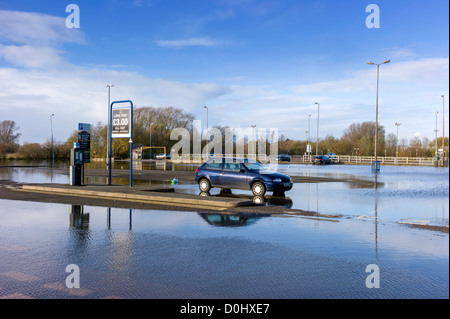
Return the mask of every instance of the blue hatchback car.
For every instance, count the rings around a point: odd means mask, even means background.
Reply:
[[[195,173],[195,180],[199,185],[200,191],[207,192],[212,188],[237,189],[250,189],[255,196],[263,196],[268,191],[272,191],[275,193],[284,193],[292,188],[293,182],[289,176],[276,172],[265,170],[261,164],[251,159],[229,158],[210,158],[197,169]]]

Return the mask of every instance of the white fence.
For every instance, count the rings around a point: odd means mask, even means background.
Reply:
[[[429,166],[435,166],[435,157],[390,157],[378,156],[376,161],[380,161],[381,165],[406,165]],[[339,155],[335,155],[335,162],[342,164],[365,165],[370,165],[375,160],[375,156],[361,156]],[[313,156],[307,155],[301,156],[291,156],[291,162],[307,163],[311,163]],[[448,166],[448,156],[443,161],[441,160],[437,163],[440,167],[441,165]]]
[[[377,159],[383,165],[405,165],[428,166],[432,166],[436,165],[434,157],[390,157],[378,156]],[[335,155],[335,163],[343,164],[362,165],[371,165],[375,158],[374,156],[361,156],[339,155]],[[207,155],[203,154],[203,159],[201,154],[196,154],[183,157],[181,156],[177,158],[180,163],[201,163],[205,161]],[[269,161],[270,157],[269,156],[249,154],[224,154],[220,156],[229,157],[250,158],[262,161]],[[301,163],[308,164],[312,163],[313,155],[291,155],[291,163]],[[448,166],[448,156],[443,161],[441,160],[436,164],[439,166]],[[214,155],[210,155],[209,157],[214,157]]]

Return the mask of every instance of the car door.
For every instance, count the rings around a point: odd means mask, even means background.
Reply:
[[[229,162],[225,161],[224,166],[222,172],[220,176],[220,183],[222,188],[247,188],[246,183],[247,177],[245,173],[241,171],[242,167],[242,164],[238,163]]]
[[[205,165],[204,170],[206,170],[206,174],[210,181],[212,186],[215,187],[221,187],[220,182],[220,177],[221,175],[223,162],[222,158],[218,158],[212,160]]]

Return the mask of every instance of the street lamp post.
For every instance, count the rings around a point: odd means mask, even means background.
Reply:
[[[390,62],[390,60],[387,60],[381,63],[377,64],[376,64],[372,62],[367,62],[367,64],[372,65],[376,65],[377,67],[377,84],[376,103],[376,113],[375,132],[375,163],[377,160],[377,144],[378,126],[378,100],[379,82],[379,67],[381,64],[385,64]]]
[[[251,126],[253,129],[253,135],[254,151],[253,149],[254,155],[254,160],[256,160],[256,142],[255,129],[256,125],[251,125]]]
[[[310,139],[310,122],[311,114],[309,114],[308,117],[308,128],[307,145],[307,155],[310,155],[311,154]]]
[[[308,153],[309,147],[308,147],[309,145],[309,135],[308,137],[309,133],[309,130],[305,130],[307,142],[306,143],[306,151],[305,155],[307,156],[309,152]]]
[[[51,131],[51,141],[52,157],[52,169],[54,165],[54,153],[53,136],[52,121],[52,117],[55,115],[53,114],[52,113],[50,117]]]
[[[318,155],[318,151],[319,137],[319,112],[320,106],[318,102],[315,102],[316,105],[317,103],[318,108],[317,125],[317,130],[316,147],[316,156]]]
[[[437,146],[437,131],[438,133],[437,124],[437,116],[439,112],[437,111],[435,112],[436,120],[436,126],[434,132],[435,130],[435,157],[439,156],[438,155]]]
[[[207,149],[207,153],[206,157],[208,160],[209,156],[209,134],[208,113],[208,107],[206,106],[203,107],[206,109],[207,115],[207,133],[206,131],[207,139],[207,143],[206,145]]]
[[[443,100],[443,127],[442,144],[442,163],[444,163],[445,155],[445,151],[444,146],[445,146],[444,142],[445,138],[445,133],[444,129],[445,119],[444,112],[445,114],[445,103],[444,94],[441,95],[441,96]]]
[[[108,113],[108,118],[107,122],[108,126],[107,125],[107,130],[109,133],[110,123],[110,88],[115,86],[113,84],[109,84],[104,86],[108,88],[108,107],[107,105]],[[107,169],[108,169],[110,164],[109,161],[109,155],[108,157],[109,152],[110,138],[110,134],[107,134],[107,151],[106,155]]]
[[[395,124],[397,128],[397,134],[396,149],[396,164],[398,160],[398,141],[399,143],[398,136],[398,127],[402,124],[400,123],[395,123]]]
[[[149,159],[151,159],[152,147],[151,149],[152,145],[152,133],[151,128],[154,123],[155,122],[153,122],[149,124],[149,134],[150,138],[149,145],[150,146],[149,153]]]

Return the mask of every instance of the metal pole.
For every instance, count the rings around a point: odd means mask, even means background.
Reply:
[[[206,144],[207,149],[207,153],[206,157],[208,160],[209,156],[209,134],[208,113],[208,107],[206,106],[203,107],[206,109],[207,113],[207,134],[206,132],[207,138],[207,146]]]
[[[108,157],[107,161],[108,165],[107,164],[108,172],[108,185],[111,185],[111,165],[108,164],[111,162],[111,151],[112,145],[111,147],[112,133],[112,124],[111,126],[112,121],[111,116],[112,118],[112,105],[114,102],[110,104],[108,111],[109,115],[108,124],[108,131],[109,129],[108,138]]]
[[[356,152],[356,165],[358,162],[358,152],[359,148],[354,148]]]
[[[370,65],[377,65],[377,84],[376,103],[376,113],[375,132],[375,145],[374,149],[375,161],[375,171],[374,169],[375,177],[375,181],[374,186],[376,190],[377,186],[377,174],[378,170],[377,155],[377,145],[378,125],[378,102],[379,82],[379,67],[381,64],[385,64],[390,62],[390,60],[387,60],[382,63],[376,64],[372,62],[366,62]]]
[[[318,151],[319,137],[319,112],[320,106],[318,102],[315,102],[316,105],[317,103],[318,109],[317,126],[317,130],[316,147],[316,156],[318,155]]]
[[[396,122],[397,130],[397,134],[396,149],[396,156],[398,162],[398,145],[399,141],[398,136],[398,128],[399,126]]]
[[[152,123],[154,122],[150,123],[150,143],[149,141],[150,145],[149,143],[150,148],[149,151],[150,149],[149,155],[149,159],[151,159],[151,155],[152,151],[151,153],[152,147],[151,149],[152,143],[152,137],[151,128],[154,123]]]
[[[132,187],[132,155],[133,139],[132,141],[133,135],[133,105],[132,101],[129,101],[130,105],[131,112],[130,127],[130,141],[129,139],[130,145],[130,187]]]
[[[402,124],[400,123],[395,123],[395,124],[397,128],[397,135],[396,150],[396,161],[398,161],[398,141],[399,143],[398,134],[398,127]]]
[[[377,66],[377,86],[376,103],[376,115],[375,132],[375,163],[377,160],[377,144],[378,126],[378,100],[379,82],[379,63]]]
[[[52,157],[52,168],[54,165],[54,153],[53,138],[52,120],[52,118],[54,115],[53,113],[50,117],[51,129],[51,141]]]
[[[437,131],[438,133],[437,124],[437,116],[438,112],[436,110],[435,114],[436,116],[436,120],[435,135],[435,156],[436,158],[438,154],[437,147]]]
[[[108,128],[110,125],[110,91],[111,87],[114,87],[114,85],[109,84],[104,86],[108,88],[108,108],[107,106],[108,112]],[[110,146],[110,138],[109,134],[107,134],[107,168],[109,167],[110,161],[109,163],[110,158],[108,156],[110,154],[109,150]]]
[[[444,164],[445,155],[445,151],[444,146],[445,146],[444,142],[445,138],[445,132],[444,128],[445,122],[445,118],[444,114],[445,110],[445,103],[444,94],[442,94],[443,102],[443,127],[442,150],[442,163]]]
[[[132,153],[133,141],[131,137],[130,138],[129,142],[130,146],[130,180],[129,182],[131,188],[132,186]]]
[[[308,139],[309,130],[307,130],[305,131],[306,135],[306,141],[307,139],[306,144],[306,150],[305,155],[308,156],[308,149],[309,139],[308,141],[309,137]]]
[[[255,129],[256,125],[251,125],[251,126],[253,129],[253,135],[254,151],[253,149],[254,155],[254,160],[256,160],[257,159],[256,154],[256,142]]]
[[[310,140],[310,122],[311,114],[309,114],[308,117],[308,129],[307,144],[309,146]],[[309,152],[307,152],[307,155],[310,155],[311,153],[311,151],[310,146],[309,148]],[[308,150],[308,147],[307,148]]]

